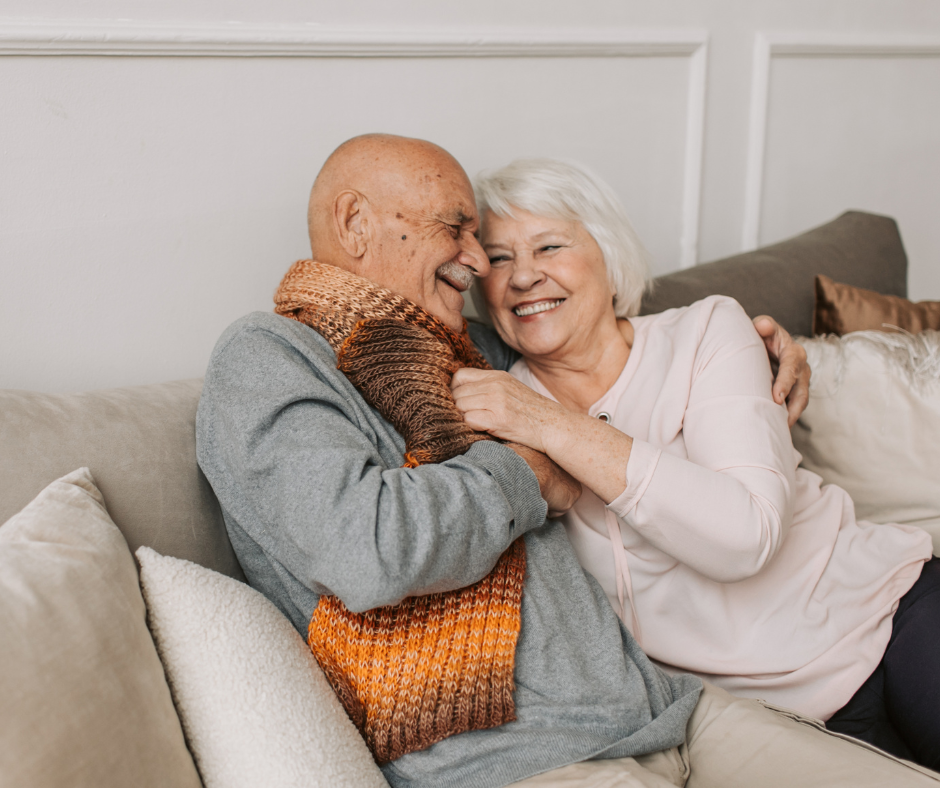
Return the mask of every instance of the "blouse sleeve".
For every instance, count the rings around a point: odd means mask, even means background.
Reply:
[[[719,582],[735,582],[757,574],[779,549],[791,522],[795,461],[784,407],[774,403],[771,394],[772,378],[766,348],[743,309],[732,299],[714,296],[701,305],[696,324],[678,327],[699,339],[684,350],[692,358],[684,367],[680,358],[674,366],[685,370],[684,375],[668,375],[662,396],[672,399],[671,406],[684,410],[682,433],[687,459],[663,451],[645,441],[635,439],[627,468],[626,490],[608,507],[657,548],[709,578]]]

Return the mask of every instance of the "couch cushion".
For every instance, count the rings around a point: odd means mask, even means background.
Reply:
[[[889,331],[898,328],[911,333],[917,333],[927,329],[940,330],[940,301],[929,301],[913,302],[897,296],[886,295],[834,281],[824,275],[817,275],[815,282],[816,295],[813,330],[813,335],[830,334],[843,335],[851,332],[868,330]]]
[[[856,211],[848,211],[833,221],[788,240],[750,252],[658,277],[652,290],[643,300],[641,314],[649,314],[692,303],[713,293],[735,297],[751,317],[761,314],[770,314],[792,334],[810,335],[812,331],[814,303],[814,276],[821,273],[843,283],[891,295],[906,297],[907,259],[896,223],[892,218]]]
[[[147,627],[136,567],[122,535],[109,518],[103,500],[86,468],[53,482],[23,510],[0,528],[0,784],[19,787],[84,786],[91,788],[164,786],[197,787],[201,783],[186,745],[157,653]]]
[[[190,743],[207,788],[251,788],[268,785],[303,788],[387,788],[386,782],[308,648],[287,618],[259,593],[245,585],[194,564],[158,554],[146,547],[137,552],[141,568],[141,582],[148,609],[148,618]]]
[[[75,394],[57,395],[0,389],[0,523],[18,511],[52,481],[78,466],[90,467],[108,503],[108,510],[133,551],[140,545],[149,545],[162,553],[191,560],[240,579],[243,575],[227,536],[217,500],[195,461],[195,414],[202,383],[197,380]]]
[[[803,466],[848,491],[854,502],[858,518],[878,523],[894,522],[920,527],[932,534],[935,555],[940,553],[940,484],[937,477],[940,466],[940,332],[928,331],[915,335],[867,331],[851,333],[841,338],[831,336],[802,341],[813,371],[809,405],[791,431],[795,448],[803,455]]]

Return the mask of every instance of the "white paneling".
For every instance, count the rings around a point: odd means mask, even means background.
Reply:
[[[779,240],[821,223],[851,207],[891,215],[898,220],[909,257],[909,292],[913,299],[940,298],[940,225],[935,218],[940,207],[940,39],[917,36],[776,35],[757,38],[751,110],[747,188],[743,240],[745,249]]]
[[[704,35],[683,33],[578,32],[516,38],[496,31],[464,35],[366,37],[365,57],[334,57],[335,46],[353,46],[338,33],[266,30],[224,42],[218,28],[83,28],[69,32],[40,27],[25,35],[8,26],[0,38],[0,106],[15,108],[16,123],[0,123],[5,182],[0,185],[0,251],[5,287],[0,290],[0,386],[57,390],[133,384],[202,374],[212,346],[227,323],[251,309],[269,309],[272,291],[289,263],[308,252],[304,222],[307,192],[317,169],[333,147],[354,134],[376,130],[427,137],[450,149],[471,173],[522,156],[560,156],[582,161],[601,173],[619,191],[662,272],[694,260],[697,238],[706,60]]]
[[[940,5],[932,0],[895,0],[891,3],[743,0],[665,0],[659,1],[480,0],[472,5],[366,0],[351,6],[323,0],[160,0],[81,0],[8,0],[2,13],[41,16],[0,21],[0,385],[55,390],[127,384],[200,374],[217,335],[232,318],[251,309],[268,309],[270,295],[288,261],[307,252],[303,212],[311,179],[331,147],[350,135],[377,128],[431,138],[452,150],[472,173],[522,155],[552,155],[584,161],[613,182],[662,272],[798,233],[853,206],[896,216],[910,256],[910,293],[917,298],[940,297],[937,167]]]

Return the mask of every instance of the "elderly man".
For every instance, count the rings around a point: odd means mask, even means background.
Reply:
[[[196,424],[199,462],[219,498],[232,542],[249,581],[278,605],[307,640],[393,787],[406,786],[605,785],[692,786],[936,784],[932,778],[878,754],[707,686],[692,676],[668,676],[649,661],[616,617],[598,584],[581,569],[560,525],[546,515],[567,510],[579,494],[575,484],[540,455],[479,438],[455,419],[446,395],[449,376],[458,366],[487,364],[464,334],[463,291],[490,266],[475,237],[478,219],[470,182],[454,158],[429,142],[373,134],[346,142],[327,160],[311,192],[309,219],[313,260],[295,264],[279,289],[278,314],[251,314],[226,329],[211,358]],[[500,367],[501,349],[491,344],[480,348]]]

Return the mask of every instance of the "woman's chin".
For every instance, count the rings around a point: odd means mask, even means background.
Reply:
[[[525,357],[547,357],[565,345],[565,338],[550,326],[527,323],[512,326],[510,331],[500,331],[506,343]]]

